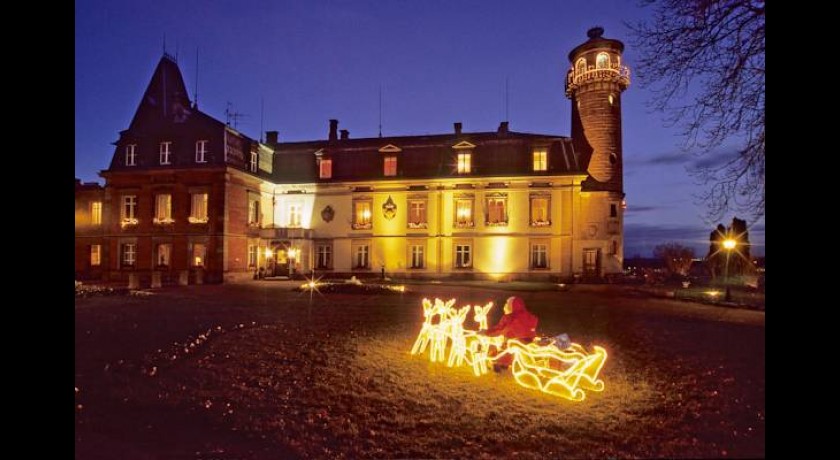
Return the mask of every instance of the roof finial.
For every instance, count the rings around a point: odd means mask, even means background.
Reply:
[[[604,28],[600,26],[596,26],[591,28],[587,31],[587,36],[591,39],[596,39],[601,38],[604,32]]]

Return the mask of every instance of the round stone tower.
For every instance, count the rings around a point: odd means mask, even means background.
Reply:
[[[620,41],[602,37],[604,30],[600,27],[594,27],[587,32],[589,39],[572,50],[569,55],[571,66],[566,79],[566,96],[572,100],[572,124],[571,135],[576,149],[588,163],[588,172],[592,178],[584,183],[585,189],[623,193],[621,121],[621,93],[630,85],[629,69],[621,64],[621,56],[625,45]]]

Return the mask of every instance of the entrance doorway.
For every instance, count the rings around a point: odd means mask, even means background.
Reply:
[[[583,271],[585,276],[600,276],[601,270],[601,253],[600,249],[584,249],[583,254]]]

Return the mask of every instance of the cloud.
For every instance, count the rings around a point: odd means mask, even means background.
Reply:
[[[637,205],[632,206],[628,206],[624,213],[640,213],[660,210],[668,207],[665,206],[655,206]]]
[[[702,169],[714,169],[720,167],[737,158],[738,152],[736,148],[732,147],[722,149],[709,152],[680,150],[656,154],[648,157],[640,157],[637,155],[632,155],[628,163],[638,165],[664,166],[675,165],[685,165],[689,171],[694,171]]]

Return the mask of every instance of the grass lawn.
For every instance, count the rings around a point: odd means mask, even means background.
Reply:
[[[76,459],[205,458],[411,458],[752,457],[764,456],[765,425],[764,380],[764,313],[643,297],[615,288],[516,292],[540,319],[539,330],[551,336],[564,331],[583,346],[603,345],[610,354],[601,375],[607,386],[603,393],[588,392],[583,402],[573,402],[519,387],[509,373],[474,377],[468,367],[453,369],[408,353],[422,323],[421,297],[459,298],[457,305],[496,302],[489,323],[497,322],[507,292],[466,286],[414,285],[403,295],[316,294],[310,304],[309,295],[289,291],[299,283],[261,281],[238,285],[165,288],[149,296],[92,297],[76,300]]]

